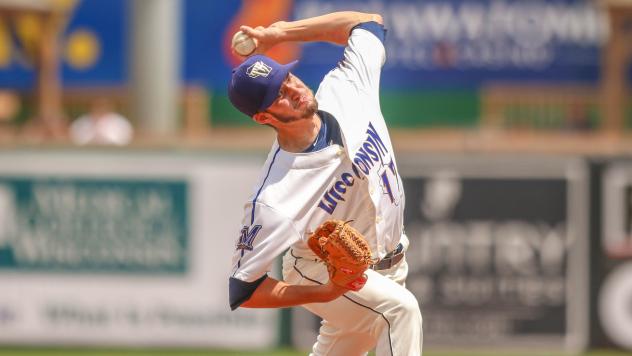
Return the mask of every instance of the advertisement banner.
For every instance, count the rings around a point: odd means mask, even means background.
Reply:
[[[119,86],[127,83],[129,53],[128,49],[129,27],[129,3],[125,0],[100,1],[96,0],[67,0],[50,2],[56,9],[68,14],[68,19],[63,24],[59,51],[61,67],[59,68],[64,86]],[[37,43],[45,28],[39,17],[31,12],[0,18],[0,87],[24,89],[32,88],[36,84]]]
[[[228,299],[228,278],[244,202],[257,178],[262,157],[238,156],[232,157],[163,152],[154,153],[126,151],[41,152],[4,151],[0,156],[0,335],[0,343],[34,345],[172,346],[232,348],[241,349],[273,347],[278,341],[279,316],[277,310],[246,310],[230,311]]]
[[[572,160],[486,159],[441,159],[431,161],[400,161],[400,171],[405,173],[404,185],[407,199],[405,225],[411,244],[406,256],[409,266],[407,286],[419,299],[424,319],[424,340],[427,347],[460,346],[509,347],[520,346],[581,350],[587,343],[587,281],[586,178],[581,163]]]
[[[596,246],[592,255],[592,267],[595,278],[593,296],[595,312],[597,317],[594,326],[592,340],[595,347],[616,347],[632,351],[632,310],[629,305],[632,298],[632,163],[628,161],[616,161],[606,164],[603,171],[601,187],[601,224],[602,228],[600,241],[600,246]]]
[[[207,87],[215,92],[224,93],[231,69],[239,60],[230,54],[230,39],[241,24],[266,26],[276,21],[300,19],[335,11],[352,10],[382,13],[388,32],[386,41],[388,57],[381,83],[384,90],[399,90],[451,88],[473,89],[490,80],[519,81],[564,81],[594,83],[598,80],[600,47],[606,42],[607,20],[594,2],[585,0],[526,1],[522,0],[433,0],[427,1],[405,0],[342,1],[332,0],[281,0],[266,2],[254,0],[228,1],[183,0],[182,65],[183,81]],[[62,2],[70,8],[71,18],[64,29],[62,45],[63,83],[70,86],[126,85],[129,79],[129,35],[132,13],[127,1],[74,0]],[[0,64],[0,86],[30,87],[34,82],[34,70],[30,47],[41,29],[31,17],[21,16],[9,22],[0,22]],[[296,73],[308,84],[315,85],[342,57],[342,47],[321,43],[305,44],[289,43],[275,47],[269,54],[281,62],[301,59]]]
[[[41,272],[93,272],[173,273],[182,274],[186,272],[188,242],[187,181],[115,180],[57,178],[41,179],[0,177],[0,202],[4,222],[0,228],[0,270],[36,271]]]
[[[383,89],[475,88],[487,81],[542,81],[547,82],[564,81],[594,83],[598,78],[600,48],[606,39],[607,21],[594,2],[579,0],[538,1],[508,0],[500,1],[478,0],[474,1],[452,0],[417,1],[413,0],[376,1],[295,0],[294,18],[304,18],[329,12],[353,9],[382,14],[388,31],[386,44],[388,57],[381,83]],[[330,45],[309,45],[304,47],[301,59],[301,67],[308,76],[330,59],[342,57]]]
[[[400,155],[398,166],[403,178],[406,200],[404,228],[411,243],[405,256],[410,270],[405,285],[418,299],[424,321],[424,349],[444,349],[477,348],[488,350],[529,348],[550,351],[554,349],[576,352],[586,349],[588,342],[588,175],[584,162],[574,157],[473,157],[442,155]],[[316,317],[296,308],[293,312],[293,343],[303,350],[311,346],[320,325]]]

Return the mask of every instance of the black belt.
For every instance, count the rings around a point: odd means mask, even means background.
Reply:
[[[390,252],[382,259],[378,262],[370,266],[371,269],[376,270],[384,270],[389,269],[394,266],[402,260],[404,256],[403,246],[400,242],[394,251]]]

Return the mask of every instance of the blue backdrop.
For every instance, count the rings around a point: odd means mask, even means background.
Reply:
[[[201,84],[216,92],[223,92],[232,66],[226,40],[240,20],[272,22],[273,18],[301,18],[338,10],[353,9],[383,13],[388,32],[387,37],[388,59],[383,75],[382,87],[386,89],[473,89],[488,81],[524,81],[597,83],[599,70],[599,51],[605,40],[605,22],[592,2],[576,0],[539,1],[438,0],[425,1],[405,0],[342,1],[320,0],[293,0],[277,1],[284,6],[268,6],[269,12],[257,12],[256,7],[267,2],[182,0],[182,78],[185,82]],[[101,50],[97,60],[88,68],[76,68],[63,61],[63,81],[66,86],[126,85],[128,78],[128,35],[130,15],[129,1],[123,0],[82,0],[77,3],[73,16],[65,31],[66,38],[77,30],[86,29],[94,33]],[[327,44],[307,44],[282,50],[278,58],[298,58],[302,61],[296,72],[309,84],[314,85],[341,58],[342,48]],[[0,65],[0,87],[25,87],[33,85],[33,69],[14,58],[8,64]],[[0,41],[7,41],[7,36],[0,36]]]

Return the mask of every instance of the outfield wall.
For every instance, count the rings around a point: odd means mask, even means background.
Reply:
[[[277,345],[289,328],[294,345],[305,349],[312,342],[319,321],[296,308],[288,321],[276,310],[229,310],[227,284],[234,242],[239,232],[243,204],[258,176],[265,154],[210,151],[85,150],[55,149],[39,151],[15,149],[0,153],[0,344],[35,345],[158,346],[259,349]],[[622,306],[632,295],[629,273],[632,187],[632,166],[629,161],[569,156],[487,154],[401,154],[398,162],[407,195],[405,223],[410,240],[408,286],[419,299],[425,319],[425,347],[540,348],[576,351],[592,346],[628,348],[632,311]]]
[[[228,278],[234,241],[239,230],[243,205],[257,177],[259,161],[249,157],[220,156],[211,154],[185,155],[166,152],[150,153],[122,151],[96,152],[61,151],[57,152],[0,152],[0,343],[9,344],[220,347],[245,349],[275,346],[278,341],[278,313],[270,310],[241,310],[231,313],[228,302]]]

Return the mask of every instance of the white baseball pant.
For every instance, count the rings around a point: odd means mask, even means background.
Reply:
[[[317,340],[313,347],[311,356],[345,356],[366,355],[369,350],[376,349],[376,356],[417,356],[422,354],[422,319],[417,299],[405,286],[405,281],[408,271],[408,266],[405,258],[396,265],[383,271],[367,270],[368,281],[360,291],[356,292],[351,291],[331,302],[307,304],[302,306],[323,319]],[[327,267],[312,254],[299,255],[296,249],[290,249],[283,258],[283,275],[286,283],[304,285],[325,284],[329,278]]]

